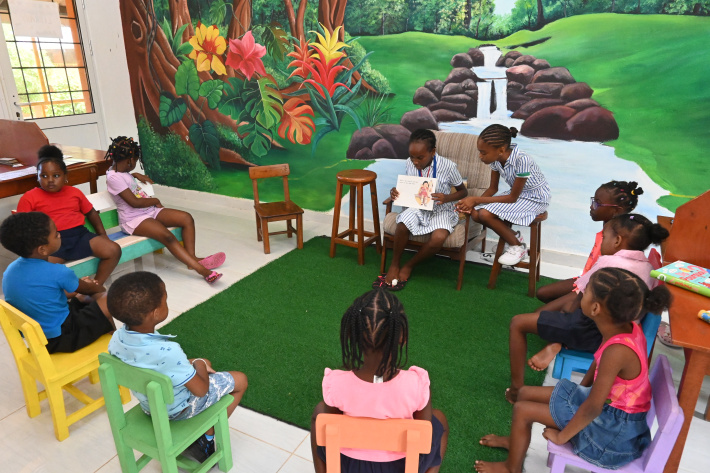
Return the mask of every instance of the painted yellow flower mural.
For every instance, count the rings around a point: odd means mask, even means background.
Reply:
[[[324,59],[323,62],[328,63],[333,59],[339,59],[346,55],[341,49],[345,47],[350,47],[350,46],[338,40],[339,36],[339,30],[343,27],[339,26],[333,31],[332,35],[324,26],[324,35],[322,35],[318,32],[314,31],[310,31],[317,34],[318,42],[312,44],[319,52],[313,55],[316,58],[321,57],[318,55],[322,55]]]
[[[195,60],[196,66],[198,71],[208,71],[212,70],[221,75],[226,75],[226,69],[222,61],[221,57],[226,50],[227,45],[224,37],[220,36],[219,30],[216,26],[212,25],[208,27],[201,23],[198,23],[194,36],[190,38],[189,43],[193,46],[193,50],[188,57]]]

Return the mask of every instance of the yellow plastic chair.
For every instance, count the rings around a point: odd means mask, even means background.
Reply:
[[[4,301],[0,300],[0,325],[7,339],[16,363],[25,399],[27,412],[30,419],[41,413],[40,400],[48,399],[56,437],[60,442],[69,436],[69,426],[105,405],[103,398],[94,399],[74,386],[76,382],[88,376],[92,383],[98,382],[99,353],[106,352],[111,335],[104,335],[92,344],[73,353],[65,353],[49,354],[46,348],[47,339],[38,323]],[[65,408],[63,389],[86,406],[68,415]],[[130,392],[124,389],[120,395],[124,403],[130,401]],[[39,391],[36,381],[44,385],[44,390]]]
[[[417,473],[419,466],[419,454],[427,454],[431,451],[432,431],[432,423],[425,420],[356,418],[340,414],[319,414],[316,419],[316,439],[317,445],[326,447],[326,468],[328,473],[341,473],[340,448],[352,448],[374,450],[382,450],[406,453],[405,468],[405,473]]]

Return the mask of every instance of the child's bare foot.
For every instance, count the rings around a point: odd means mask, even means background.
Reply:
[[[510,440],[510,436],[501,436],[490,434],[481,438],[478,442],[482,445],[493,448],[501,448],[509,450]]]
[[[394,266],[390,266],[387,273],[385,277],[386,282],[391,285],[393,280],[396,279],[400,279],[400,268]]]
[[[528,360],[529,367],[536,371],[542,371],[546,369],[560,351],[562,347],[558,342],[549,344]]]
[[[474,466],[475,470],[480,473],[512,473],[504,462],[487,462],[476,460]]]
[[[518,392],[518,388],[513,388],[511,387],[506,389],[505,394],[505,398],[510,404],[514,404],[517,400]]]
[[[399,275],[398,279],[401,281],[407,281],[409,278],[411,274],[411,268],[405,265],[405,266],[400,269],[399,271]]]

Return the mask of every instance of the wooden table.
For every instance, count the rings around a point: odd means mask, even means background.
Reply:
[[[695,293],[672,285],[667,285],[674,299],[669,311],[670,318],[671,332],[673,343],[683,347],[685,352],[685,364],[678,392],[679,403],[684,413],[684,422],[678,438],[663,473],[677,472],[691,422],[694,416],[695,408],[704,377],[710,371],[710,325],[697,318],[697,311],[710,309],[710,298]]]
[[[68,165],[67,177],[69,185],[74,185],[89,182],[91,193],[97,193],[97,180],[99,176],[104,175],[112,163],[104,158],[106,151],[70,146],[58,145],[65,155],[86,160],[85,162]],[[36,173],[0,182],[0,198],[23,194],[38,185]],[[25,166],[35,166],[38,158],[34,157],[16,157]],[[0,174],[23,169],[6,166],[0,166]]]

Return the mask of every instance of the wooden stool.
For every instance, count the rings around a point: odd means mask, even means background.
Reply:
[[[336,194],[330,250],[330,257],[334,258],[336,250],[336,243],[356,248],[358,249],[358,261],[359,265],[364,265],[364,248],[376,242],[377,252],[381,252],[381,237],[376,186],[377,173],[366,170],[353,169],[338,172]],[[364,231],[363,198],[363,185],[369,185],[371,197],[374,227],[374,232]],[[350,185],[349,220],[349,228],[338,234],[343,185]],[[355,226],[355,201],[357,197],[357,226]],[[357,234],[357,241],[354,240]]]
[[[549,213],[545,212],[538,215],[533,222],[529,225],[530,233],[529,262],[522,261],[513,266],[528,269],[529,273],[528,292],[528,297],[535,297],[536,289],[536,283],[540,277],[541,227],[542,222],[547,219]],[[488,289],[495,289],[498,275],[503,267],[498,261],[504,250],[505,242],[501,237],[499,240],[488,285]],[[509,222],[508,226],[513,226]]]

